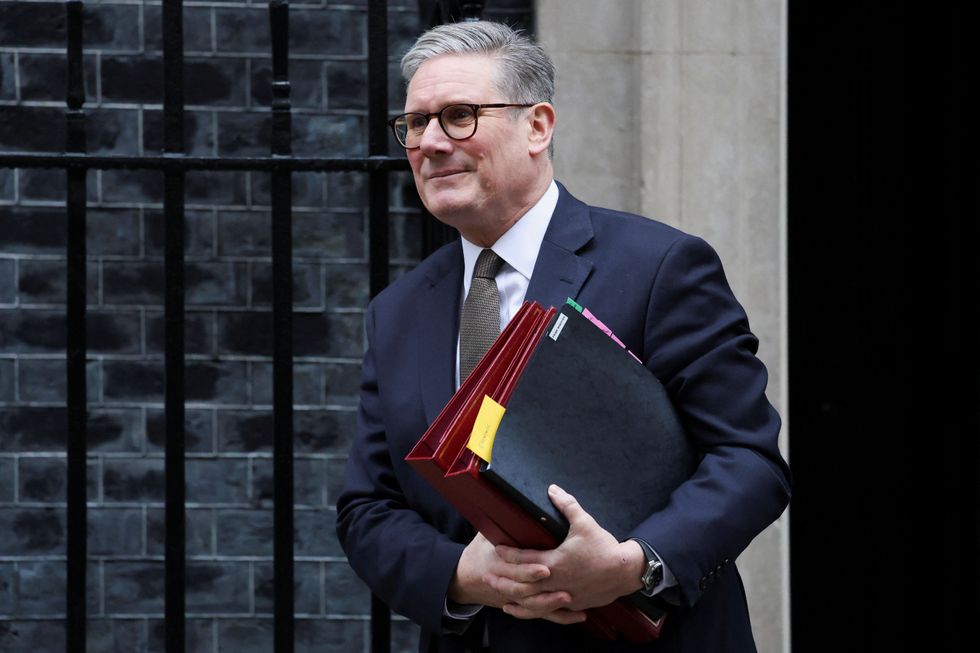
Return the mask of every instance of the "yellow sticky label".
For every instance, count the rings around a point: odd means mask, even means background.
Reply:
[[[467,445],[468,448],[484,461],[490,462],[492,449],[496,432],[505,411],[504,407],[493,400],[490,396],[486,395],[483,400]]]

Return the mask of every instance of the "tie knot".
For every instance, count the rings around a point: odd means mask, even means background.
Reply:
[[[480,254],[475,264],[473,276],[475,278],[494,279],[502,266],[503,260],[491,249],[483,249]]]

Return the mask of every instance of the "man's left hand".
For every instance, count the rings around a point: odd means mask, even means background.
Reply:
[[[555,485],[550,485],[549,498],[569,521],[569,532],[562,544],[555,549],[544,551],[521,549],[500,545],[496,547],[498,556],[508,562],[519,564],[537,563],[547,566],[550,571],[548,578],[540,582],[543,592],[504,606],[504,611],[511,616],[524,619],[545,617],[551,609],[543,599],[557,591],[567,592],[571,597],[571,603],[565,608],[579,610],[606,605],[618,598],[636,591],[642,587],[640,579],[646,559],[639,545],[633,541],[620,542],[580,506],[574,497]],[[492,586],[509,584],[511,579],[495,576],[487,579]]]

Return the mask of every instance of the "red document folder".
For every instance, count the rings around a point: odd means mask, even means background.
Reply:
[[[408,455],[406,461],[492,543],[538,549],[553,549],[561,542],[557,537],[480,473],[482,461],[466,447],[484,396],[488,395],[502,406],[506,406],[521,374],[555,316],[556,308],[545,309],[534,301],[525,303]],[[609,640],[621,637],[634,643],[642,643],[658,638],[664,620],[662,615],[653,618],[624,597],[607,606],[590,609],[584,626],[592,636]]]

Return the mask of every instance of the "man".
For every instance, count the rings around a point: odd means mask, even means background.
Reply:
[[[357,436],[349,458],[344,490],[338,501],[338,534],[353,568],[384,601],[423,627],[420,651],[755,651],[743,589],[732,560],[783,511],[789,496],[789,472],[776,447],[780,421],[765,397],[766,370],[754,355],[758,344],[727,284],[717,256],[703,241],[651,220],[584,205],[554,181],[550,150],[555,124],[553,63],[539,47],[502,24],[479,22],[440,26],[422,35],[401,62],[408,85],[405,114],[391,121],[397,137],[406,149],[420,196],[431,214],[460,231],[461,239],[442,248],[371,301],[366,317],[367,338]],[[504,326],[525,298],[558,307],[570,296],[603,320],[665,385],[702,456],[694,475],[674,492],[668,505],[638,525],[627,541],[619,542],[562,488],[552,487],[549,496],[571,522],[568,538],[552,552],[493,547],[402,460],[465,377],[471,352],[466,341],[471,288],[487,284],[499,299],[499,327]],[[642,646],[589,639],[575,623],[585,619],[585,610],[639,591],[674,605],[659,640]],[[499,257],[488,274],[473,272]]]

